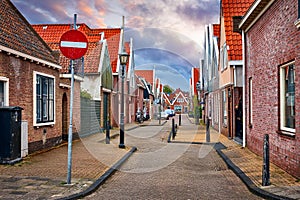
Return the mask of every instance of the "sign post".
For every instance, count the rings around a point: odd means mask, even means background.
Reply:
[[[74,59],[78,59],[82,57],[86,52],[87,51],[88,43],[86,36],[81,32],[77,30],[76,23],[77,14],[74,14],[74,30],[70,30],[66,32],[62,35],[59,43],[59,47],[63,55],[70,59],[71,59],[70,66],[71,64],[71,84],[70,105],[70,119],[68,135],[68,167],[67,180],[67,184],[71,184],[71,179],[72,159],[72,145],[73,113],[73,107],[74,85],[74,69],[73,62],[74,64]]]

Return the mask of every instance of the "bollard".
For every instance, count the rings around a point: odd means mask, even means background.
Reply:
[[[181,126],[181,112],[179,115],[179,126]]]
[[[206,129],[206,142],[210,142],[210,120],[207,116]]]
[[[106,126],[106,144],[110,144],[110,125],[109,121],[107,121]]]
[[[262,186],[269,186],[270,184],[270,170],[269,149],[269,136],[270,135],[266,134],[264,136],[263,154],[263,161],[262,178]]]
[[[175,125],[175,121],[173,117],[172,119],[172,137],[174,141],[176,134]]]

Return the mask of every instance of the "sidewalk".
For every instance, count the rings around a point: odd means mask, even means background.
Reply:
[[[68,145],[65,143],[50,150],[33,154],[28,156],[21,162],[14,165],[0,165],[0,199],[59,199],[67,197],[71,195],[81,193],[92,187],[95,183],[101,177],[107,176],[107,173],[113,173],[115,164],[121,164],[120,161],[124,161],[131,152],[130,146],[123,149],[118,148],[118,142],[112,139],[110,144],[106,144],[105,139],[105,133],[101,133],[74,141],[72,145],[72,163],[71,184],[66,186],[68,163],[67,165],[68,155]],[[119,135],[119,129],[110,130],[110,136]],[[139,126],[133,123],[125,126],[125,130]]]
[[[250,191],[255,193],[260,196],[267,199],[296,199],[300,200],[300,180],[293,177],[278,167],[271,163],[270,164],[270,179],[271,185],[263,187],[262,184],[262,169],[263,161],[261,157],[253,153],[248,149],[241,146],[225,136],[210,128],[210,141],[211,145],[222,143],[226,148],[218,148],[217,145],[214,145],[216,150],[224,160],[230,169],[232,169],[242,180],[246,184]],[[183,124],[178,130],[174,142],[192,142],[196,144],[206,144],[206,130],[204,125],[194,125],[192,126]],[[194,119],[189,118],[186,122],[193,123]],[[206,147],[210,145],[202,145]]]

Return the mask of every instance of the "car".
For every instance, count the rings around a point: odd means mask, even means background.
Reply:
[[[166,109],[165,112],[166,113],[170,116],[168,117],[172,117],[176,115],[175,114],[174,110],[170,109]]]
[[[160,114],[160,119],[164,119],[168,120],[169,118],[169,114],[165,113],[167,112],[162,111]]]

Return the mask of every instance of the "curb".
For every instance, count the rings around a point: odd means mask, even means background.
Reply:
[[[231,169],[243,182],[246,185],[250,192],[251,192],[256,195],[266,199],[275,200],[294,200],[291,198],[277,195],[266,191],[256,186],[248,176],[237,166],[222,152],[222,148],[223,149],[227,148],[221,143],[217,143],[219,144],[215,146],[215,149],[220,157],[222,158],[227,165],[229,169]]]
[[[132,147],[130,151],[125,154],[122,158],[109,169],[98,179],[88,188],[84,191],[71,195],[67,197],[60,198],[57,200],[68,200],[79,199],[88,195],[92,193],[97,190],[100,186],[101,185],[118,169],[122,166],[121,165],[138,149],[136,147]]]

